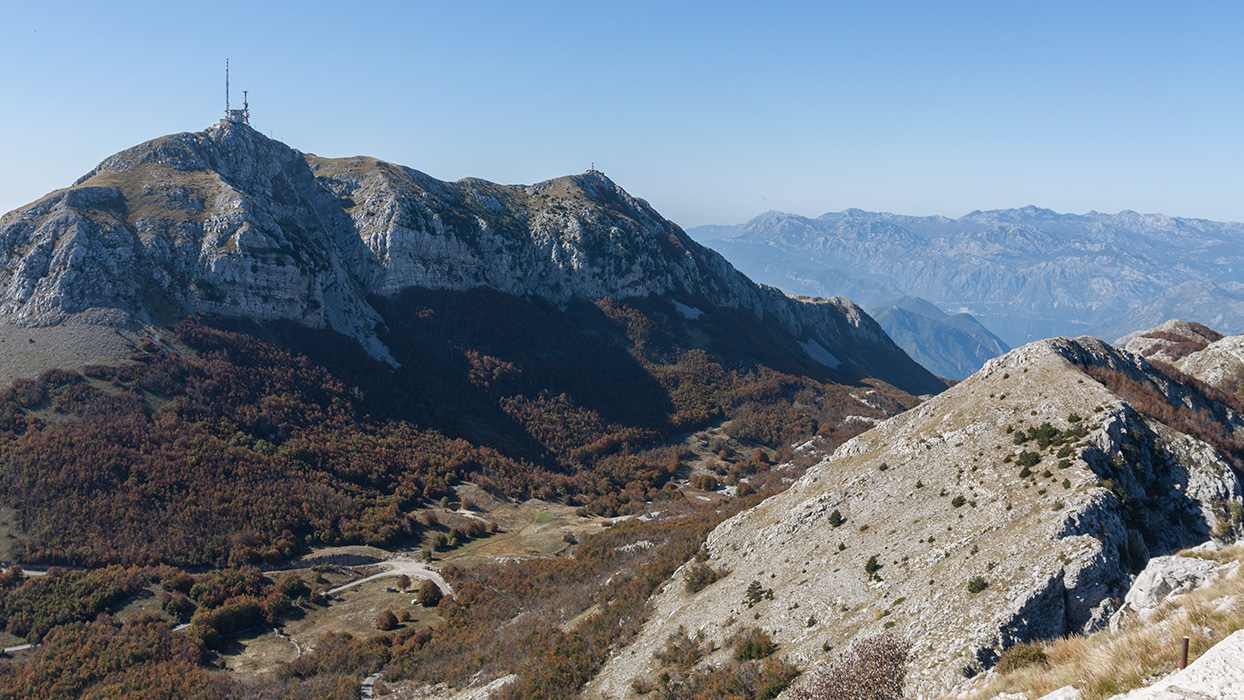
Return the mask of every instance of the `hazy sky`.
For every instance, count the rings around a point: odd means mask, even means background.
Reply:
[[[303,151],[329,156],[373,155],[447,179],[474,176],[505,183],[528,183],[596,167],[682,225],[740,222],[770,208],[810,215],[850,208],[958,216],[971,210],[1036,205],[1066,212],[1133,210],[1244,221],[1244,3],[1234,2],[679,2],[472,2],[69,2],[0,0],[0,212],[12,209],[71,182],[114,152],[162,134],[206,128],[224,110],[223,61],[231,58],[235,103],[250,89],[254,127]]]

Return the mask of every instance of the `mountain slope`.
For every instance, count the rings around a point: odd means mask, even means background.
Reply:
[[[964,313],[949,315],[924,300],[914,297],[902,297],[869,312],[892,339],[914,359],[935,374],[957,380],[963,379],[980,369],[986,361],[1010,350],[1008,346],[969,314]]]
[[[834,445],[945,386],[896,347],[870,317],[847,299],[795,299],[751,281],[597,172],[526,186],[503,186],[476,180],[447,183],[372,158],[325,159],[302,154],[241,125],[224,124],[204,131],[159,138],[110,157],[75,185],[0,218],[0,346],[16,345],[24,377],[0,394],[0,500],[20,513],[13,549],[23,560],[80,564],[171,562],[199,566],[284,558],[306,546],[362,542],[385,545],[417,528],[410,513],[468,480],[503,496],[564,501],[594,514],[619,515],[677,494],[681,434],[729,420],[733,436],[777,450],[792,439],[818,434]],[[82,353],[51,352],[68,337]]]
[[[663,668],[655,654],[682,632],[710,650],[744,627],[755,625],[770,632],[785,660],[809,667],[858,636],[890,631],[914,642],[909,690],[926,695],[947,691],[993,665],[1003,649],[1023,640],[1048,638],[1101,626],[1114,611],[1133,574],[1150,558],[1216,536],[1238,534],[1244,417],[1164,375],[1142,359],[1090,338],[1033,342],[992,361],[971,378],[843,445],[785,492],[723,523],[710,535],[702,560],[724,577],[696,594],[683,585],[693,566],[688,563],[653,601],[648,623],[632,645],[614,657],[591,687],[590,697],[628,697],[631,678],[653,679]],[[700,663],[717,663],[727,651],[719,651]]]
[[[1118,344],[1151,360],[1165,363],[1218,390],[1231,395],[1244,395],[1244,335],[1224,336],[1202,325],[1175,320],[1170,320],[1151,330],[1130,335],[1120,340]]]
[[[704,239],[753,278],[799,293],[846,293],[867,307],[877,305],[902,294],[922,297],[942,308],[969,311],[1013,347],[1041,337],[1079,334],[1099,325],[1102,337],[1113,338],[1176,317],[1198,320],[1232,332],[1244,331],[1238,296],[1244,252],[1244,225],[1123,212],[1116,214],[1060,214],[1034,207],[973,213],[958,218],[917,217],[849,210],[812,219],[771,211],[729,231],[723,226],[704,232]]]
[[[473,179],[448,184],[412,170],[369,158],[324,159],[303,154],[240,124],[222,124],[203,131],[163,137],[112,156],[74,185],[0,218],[0,321],[40,327],[65,322],[120,325],[160,323],[197,311],[258,320],[291,320],[312,327],[333,329],[359,340],[373,356],[392,361],[391,351],[377,336],[386,323],[368,296],[391,297],[410,287],[463,291],[486,286],[508,294],[537,296],[559,304],[575,299],[670,297],[690,308],[710,307],[742,310],[773,322],[800,341],[819,346],[842,364],[831,368],[845,378],[877,377],[914,393],[936,392],[941,385],[893,346],[870,318],[847,300],[794,301],[772,288],[754,285],[716,254],[693,242],[678,228],[596,171],[528,186],[504,186]]]

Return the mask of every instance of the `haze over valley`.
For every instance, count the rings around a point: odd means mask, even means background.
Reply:
[[[209,8],[127,1],[102,7],[7,6],[0,87],[15,98],[0,118],[0,698],[286,700],[1176,700],[1244,697],[1244,234],[1241,108],[1240,8],[903,3],[883,5],[585,3],[301,5],[218,3]]]

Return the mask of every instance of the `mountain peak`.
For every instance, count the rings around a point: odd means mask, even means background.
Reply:
[[[484,286],[514,296],[541,297],[562,306],[574,299],[669,297],[703,308],[723,307],[778,320],[799,341],[816,341],[863,376],[878,376],[916,394],[936,392],[943,386],[906,356],[854,304],[806,304],[753,284],[718,255],[691,240],[682,230],[595,169],[526,186],[507,186],[472,178],[446,183],[412,169],[365,157],[333,159],[304,154],[243,124],[221,123],[200,131],[162,136],[111,156],[75,184],[5,218],[0,233],[0,322],[51,325],[73,320],[108,318],[132,325],[164,322],[199,312],[264,321],[292,321],[316,328],[330,328],[357,339],[374,357],[394,361],[380,337],[385,321],[371,299],[393,297],[412,287],[462,292]]]

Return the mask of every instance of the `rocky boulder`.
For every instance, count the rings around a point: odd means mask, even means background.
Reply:
[[[1124,604],[1111,618],[1111,629],[1117,629],[1120,623],[1132,614],[1139,614],[1142,620],[1160,605],[1171,597],[1186,593],[1211,583],[1221,575],[1234,568],[1235,564],[1220,564],[1212,560],[1174,555],[1153,557],[1134,581],[1124,598]]]
[[[1148,687],[1115,696],[1110,700],[1244,700],[1244,629],[1234,633],[1214,646],[1184,669]]]

